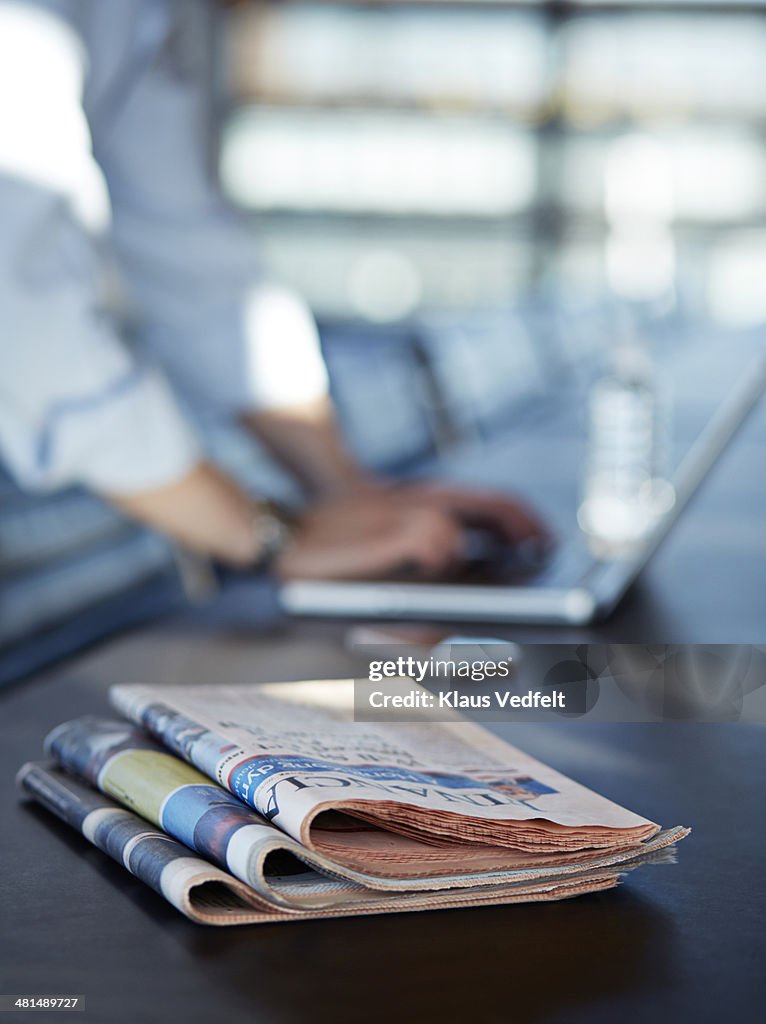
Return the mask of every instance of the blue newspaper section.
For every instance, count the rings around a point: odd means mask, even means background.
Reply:
[[[212,785],[190,785],[180,788],[168,798],[162,809],[161,825],[169,833],[191,848],[227,869],[227,850],[232,839],[241,829],[252,824],[264,824],[263,819],[254,813],[220,787]]]
[[[355,765],[299,755],[265,755],[236,760],[238,748],[223,736],[206,729],[162,702],[155,702],[142,709],[140,723],[169,749],[193,764],[210,777],[219,779],[225,787],[271,822],[281,814],[277,788],[290,792],[322,785],[321,776],[331,774],[333,786],[344,788],[353,784],[384,792],[387,788],[400,797],[408,792],[425,797],[430,789],[457,803],[487,806],[520,803],[533,808],[532,799],[557,791],[525,774],[506,774],[495,779],[479,779],[452,773],[422,772],[394,765],[368,764]],[[262,787],[273,776],[278,776],[270,787]],[[220,768],[228,759],[225,775]]]
[[[204,778],[184,763],[182,769],[195,779],[194,783],[177,786],[162,803],[155,818],[142,806],[133,806],[171,836],[225,870],[229,870],[227,851],[232,838],[240,829],[253,825],[266,826],[266,822],[228,791]],[[122,722],[85,717],[60,726],[49,736],[46,744],[48,752],[66,769],[98,787],[102,771],[114,757],[141,750],[168,760],[172,755],[140,731]]]
[[[436,772],[421,772],[396,766],[340,764],[297,755],[270,757],[264,756],[250,758],[238,764],[230,771],[226,782],[231,791],[251,806],[257,806],[266,819],[273,820],[281,813],[276,790],[281,781],[290,792],[324,786],[343,787],[367,785],[380,789],[388,786],[393,790],[425,797],[431,791],[461,793],[460,802],[484,806],[508,804],[515,801],[524,802],[538,795],[554,793],[554,789],[526,775],[518,775],[493,782],[461,775]],[[264,783],[275,776],[281,777],[267,791],[259,793]]]

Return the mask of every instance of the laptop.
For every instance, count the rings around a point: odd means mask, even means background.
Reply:
[[[733,388],[681,460],[672,478],[676,498],[671,508],[657,518],[643,538],[627,554],[595,556],[574,522],[569,536],[564,536],[549,559],[538,565],[520,566],[514,556],[490,558],[479,553],[460,581],[438,583],[394,582],[291,581],[281,586],[280,599],[284,610],[293,615],[377,619],[425,619],[511,623],[584,625],[609,615],[657,550],[766,390],[766,359],[761,359]]]

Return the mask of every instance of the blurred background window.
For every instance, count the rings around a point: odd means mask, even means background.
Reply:
[[[642,303],[684,324],[703,322],[714,329],[749,329],[766,319],[766,7],[760,2],[669,0],[454,3],[425,0],[419,3],[263,2],[236,6],[229,25],[219,167],[224,190],[251,215],[270,269],[305,294],[321,321],[366,323],[377,340],[381,408],[396,375],[385,348],[391,332],[373,332],[373,326],[418,323],[421,404],[443,435],[474,433],[537,387],[558,358],[580,360],[605,340],[604,309],[616,303]],[[411,414],[361,445],[384,464],[387,451],[419,450]],[[344,335],[329,356],[339,373],[354,363],[354,338]]]

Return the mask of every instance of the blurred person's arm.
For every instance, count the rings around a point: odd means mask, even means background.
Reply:
[[[114,323],[101,312],[100,278],[103,260],[82,186],[98,180],[81,99],[85,64],[79,39],[65,23],[34,9],[0,3],[0,304],[3,313],[0,352],[0,454],[24,489],[45,492],[76,483],[90,488],[130,515],[196,551],[242,567],[258,563],[262,552],[256,504],[231,480],[206,462],[164,376],[137,360],[121,340]],[[284,574],[385,575],[405,565],[422,575],[444,570],[455,557],[456,529],[436,513],[405,518],[394,509],[350,507],[342,501],[304,518],[276,566]],[[270,396],[280,402],[324,394],[325,376],[315,345],[315,328],[300,304],[271,291],[271,300],[260,306],[256,320],[271,316],[276,305],[288,365],[296,359],[311,371],[308,391],[305,374],[275,378],[275,364],[257,378],[271,382]],[[297,319],[299,330],[284,332]]]
[[[220,474],[202,464],[198,444],[162,374],[138,362],[122,342],[112,322],[101,311],[101,262],[96,227],[108,209],[101,189],[101,210],[94,208],[93,197],[99,197],[99,173],[92,157],[82,98],[85,58],[81,41],[67,22],[30,5],[0,3],[0,254],[0,306],[2,313],[0,356],[0,454],[22,488],[43,492],[79,483],[103,495],[138,518],[203,551],[236,562],[256,557],[258,544],[250,528],[250,500]]]
[[[81,39],[66,22],[29,5],[0,3],[0,293],[4,335],[0,357],[0,452],[22,488],[44,491],[78,483],[102,494],[129,514],[197,550],[236,564],[252,564],[260,556],[260,537],[252,528],[253,504],[235,483],[202,461],[196,440],[162,374],[134,358],[101,308],[102,253],[94,237],[98,211],[90,201],[101,179],[93,158],[83,100],[86,60]],[[152,73],[148,91],[136,82],[106,120],[97,121],[94,142],[111,187],[112,209],[101,188],[101,216],[113,214],[109,228],[137,307],[154,327],[145,341],[164,362],[175,382],[221,410],[249,413],[256,429],[316,495],[336,495],[307,513],[276,567],[285,575],[387,575],[405,568],[413,576],[442,573],[460,554],[457,522],[437,507],[411,509],[358,494],[366,477],[346,454],[332,422],[314,321],[299,298],[265,283],[254,262],[252,240],[223,208],[203,167],[205,147],[194,76],[188,78],[188,54],[176,54],[177,66]]]
[[[372,579],[404,574],[409,578],[428,578],[446,574],[460,560],[461,536],[456,522],[436,508],[421,507],[406,509],[380,500],[376,493],[343,495],[306,510],[286,544],[276,553],[272,568],[283,578],[317,578]],[[248,568],[259,563],[263,554],[270,554],[262,529],[258,503],[251,500],[228,478],[210,465],[199,465],[181,480],[150,492],[111,496],[114,503],[127,513],[176,538],[192,550],[214,556],[230,565]]]
[[[101,309],[101,259],[96,236],[109,212],[93,158],[81,100],[85,61],[80,40],[66,23],[30,5],[1,3],[0,8],[0,304],[2,311],[0,358],[0,451],[20,485],[29,490],[48,491],[77,482],[101,491],[151,489],[184,475],[199,458],[195,439],[186,424],[162,375],[136,362]]]
[[[246,421],[277,457],[295,473],[318,503],[328,504],[339,497],[365,500],[369,497],[404,510],[428,509],[445,513],[464,527],[486,529],[495,534],[501,542],[512,544],[533,541],[545,549],[551,540],[548,530],[534,511],[517,497],[446,483],[418,480],[395,485],[385,483],[363,467],[350,455],[337,426],[331,401],[326,397],[298,406],[284,407],[249,415]]]
[[[302,404],[278,407],[245,415],[244,421],[282,464],[289,468],[300,481],[313,499],[319,500],[363,492],[379,486],[373,474],[362,468],[356,459],[350,454],[337,425],[330,397],[326,395]]]
[[[179,22],[174,36],[185,40],[183,52],[175,54],[176,69],[155,66],[150,79],[137,85],[121,105],[115,124],[108,124],[101,150],[107,180],[114,180],[113,220],[116,245],[133,299],[148,326],[144,341],[166,368],[175,383],[198,407],[210,407],[216,414],[243,417],[277,458],[297,475],[312,501],[348,501],[376,487],[379,503],[386,501],[398,509],[423,507],[461,524],[486,526],[510,541],[545,532],[534,516],[514,500],[493,495],[468,495],[458,487],[385,489],[349,456],[334,422],[317,329],[309,308],[298,295],[269,281],[264,275],[253,231],[222,201],[210,156],[212,152],[212,9],[192,3],[174,8]]]
[[[212,65],[216,21],[212,5],[193,3],[169,7],[170,21],[148,68],[138,69],[130,86],[93,124],[94,143],[111,195],[111,231],[121,276],[138,317],[140,346],[163,366],[178,391],[201,413],[224,418],[243,417],[282,463],[292,470],[311,496],[339,493],[360,482],[365,475],[346,452],[333,422],[327,376],[315,321],[303,298],[266,277],[261,261],[257,239],[247,222],[226,204],[219,190],[214,167]]]

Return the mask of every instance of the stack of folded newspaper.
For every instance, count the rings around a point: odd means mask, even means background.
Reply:
[[[672,846],[690,831],[682,826],[666,829],[590,791],[468,721],[359,723],[353,720],[353,681],[223,687],[118,686],[111,691],[113,705],[128,721],[86,717],[59,726],[45,740],[49,761],[25,764],[18,776],[22,788],[196,921],[212,924],[251,923],[557,899],[609,889],[628,871],[644,863],[672,859]]]

